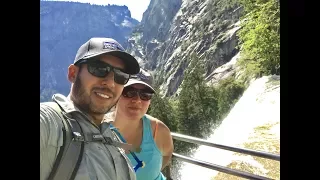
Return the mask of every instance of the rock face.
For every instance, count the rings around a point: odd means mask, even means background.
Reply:
[[[234,64],[238,56],[238,40],[236,33],[239,29],[239,19],[243,9],[232,0],[151,0],[148,8],[144,13],[141,23],[131,18],[130,12],[126,6],[102,6],[70,2],[60,2],[40,1],[41,37],[40,54],[41,58],[40,71],[41,75],[40,86],[40,95],[42,99],[47,99],[53,92],[58,91],[64,94],[68,93],[70,86],[66,79],[67,67],[72,62],[78,47],[92,36],[108,36],[116,39],[133,55],[137,58],[142,67],[152,72],[157,83],[164,95],[171,96],[176,93],[183,80],[185,70],[189,65],[191,56],[195,54],[198,59],[204,61],[206,66],[205,76],[208,83],[214,83],[235,73]],[[224,65],[233,59],[229,65]]]
[[[134,30],[129,39],[127,46],[130,52],[139,59],[141,66],[154,72],[155,79],[162,90],[162,93],[168,96],[175,94],[183,80],[183,74],[189,63],[189,58],[194,52],[200,60],[204,60],[206,67],[206,78],[209,82],[213,78],[217,78],[214,72],[217,68],[225,64],[238,54],[237,46],[238,40],[236,33],[239,28],[239,19],[243,9],[237,4],[232,1],[222,0],[196,0],[192,1],[188,0],[151,0],[149,7],[145,12],[141,23]],[[218,77],[217,81],[234,73],[234,66],[229,66],[229,68],[225,68],[225,72],[218,72],[224,74]]]
[[[139,22],[136,20],[131,18],[131,14],[126,6],[117,6],[113,5],[107,6],[93,5],[83,3],[48,1],[40,1],[40,84],[40,101],[42,101],[50,99],[52,94],[57,91],[66,95],[69,92],[70,84],[67,80],[67,69],[69,64],[73,62],[76,53],[79,47],[92,36],[96,36],[111,37],[115,39],[125,46],[125,42],[132,30]]]

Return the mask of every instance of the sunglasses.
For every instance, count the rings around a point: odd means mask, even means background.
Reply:
[[[99,60],[94,59],[85,59],[78,63],[81,64],[87,64],[87,68],[88,72],[94,76],[101,78],[102,78],[106,77],[112,70],[114,73],[114,82],[116,82],[118,84],[123,85],[127,83],[130,77],[130,75],[126,73],[124,73],[121,69],[111,66],[111,65]]]
[[[151,92],[144,89],[136,89],[131,87],[127,87],[123,89],[122,94],[123,96],[127,98],[131,98],[135,97],[139,95],[140,99],[144,101],[147,101],[151,99],[153,95],[153,93],[149,93]]]

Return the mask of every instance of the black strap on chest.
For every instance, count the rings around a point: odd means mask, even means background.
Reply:
[[[78,122],[75,120],[66,116],[57,103],[53,102],[49,102],[49,106],[53,108],[57,113],[62,121],[63,126],[62,131],[63,129],[63,144],[60,148],[59,152],[54,164],[50,175],[49,176],[48,180],[73,180],[79,168],[81,162],[84,149],[84,139],[82,135],[82,130]]]

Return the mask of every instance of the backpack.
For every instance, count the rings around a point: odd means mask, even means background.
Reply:
[[[77,121],[65,115],[65,114],[61,109],[59,105],[55,102],[48,102],[46,103],[56,111],[62,121],[63,127],[62,126],[63,136],[63,145],[61,146],[51,172],[47,180],[73,180],[79,168],[82,158],[84,150],[84,138],[80,135],[84,133],[82,133],[82,129]]]
[[[47,105],[54,109],[62,121],[63,127],[62,126],[63,136],[63,144],[60,148],[59,152],[54,164],[51,172],[47,180],[73,180],[79,168],[82,158],[84,150],[84,138],[82,135],[83,133],[80,124],[76,120],[71,118],[67,116],[58,103],[54,102],[46,102]],[[131,146],[127,144],[121,135],[117,130],[117,129],[110,125],[110,128],[115,137],[117,138],[118,142],[116,141],[109,140],[108,144],[112,144],[116,146],[121,148],[126,149],[132,154],[138,163],[134,168],[134,171],[141,167],[143,168],[145,165],[143,161],[140,161],[132,151]]]

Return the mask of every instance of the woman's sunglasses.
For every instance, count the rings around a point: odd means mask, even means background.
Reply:
[[[112,66],[102,61],[98,60],[89,59],[85,59],[78,63],[81,64],[87,64],[87,68],[88,72],[94,76],[102,78],[106,77],[112,70],[114,73],[114,82],[119,83],[117,84],[123,85],[127,83],[130,77],[130,75],[126,73],[125,73],[118,68]]]
[[[153,94],[148,91],[144,89],[138,89],[131,87],[125,87],[122,92],[122,95],[127,98],[131,98],[135,97],[139,95],[140,99],[146,101],[150,100],[152,98]]]

